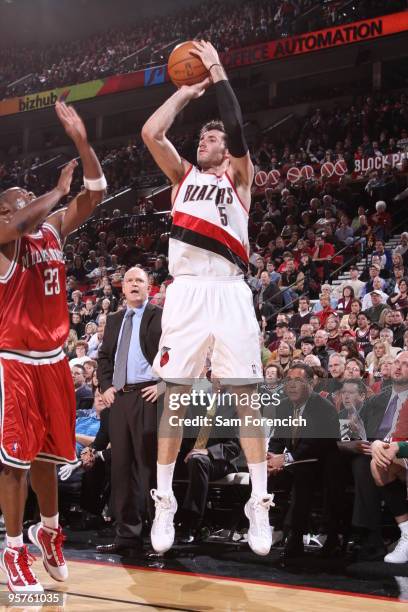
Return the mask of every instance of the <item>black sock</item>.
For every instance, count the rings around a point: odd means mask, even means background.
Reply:
[[[406,488],[405,484],[398,480],[394,480],[394,481],[380,488],[382,496],[390,511],[394,517],[403,515],[408,513],[408,503],[406,499]]]

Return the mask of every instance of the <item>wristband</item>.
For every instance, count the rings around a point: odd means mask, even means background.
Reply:
[[[86,189],[90,191],[103,191],[107,188],[107,183],[106,179],[104,175],[103,175],[97,179],[88,179],[84,177],[83,178],[83,183]]]
[[[221,68],[221,64],[219,63],[213,63],[208,69],[209,73],[210,71],[212,68],[212,67],[216,66],[220,66]]]

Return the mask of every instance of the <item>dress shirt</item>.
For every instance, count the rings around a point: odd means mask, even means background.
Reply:
[[[140,344],[140,327],[143,314],[148,301],[147,299],[142,306],[138,308],[133,308],[127,307],[126,312],[133,310],[135,314],[132,318],[132,332],[129,349],[127,364],[127,376],[126,378],[127,384],[134,384],[148,381],[157,380],[157,377],[153,375],[151,367],[142,352]],[[125,313],[119,333],[117,347],[119,347],[126,316]],[[115,356],[115,363],[117,354],[117,348]]]

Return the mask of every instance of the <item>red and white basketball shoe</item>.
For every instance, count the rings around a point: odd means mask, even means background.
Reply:
[[[39,548],[42,554],[43,563],[45,568],[51,577],[57,581],[64,582],[68,577],[68,570],[63,553],[62,547],[65,537],[62,532],[62,529],[59,525],[58,529],[45,528],[41,522],[30,527],[28,531],[28,536],[31,542]]]
[[[27,546],[14,548],[10,547],[5,547],[1,553],[0,562],[0,566],[7,576],[9,590],[14,593],[28,593],[35,592],[40,593],[44,591],[42,586],[37,579],[34,573],[31,569],[31,565],[36,558],[28,552]]]

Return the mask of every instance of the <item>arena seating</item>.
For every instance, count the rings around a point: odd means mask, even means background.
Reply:
[[[21,48],[9,46],[2,50],[0,65],[0,98],[27,94],[134,70],[149,65],[164,64],[171,49],[168,44],[195,38],[208,38],[222,51],[293,34],[357,20],[362,17],[378,15],[406,9],[405,0],[393,0],[385,4],[378,1],[353,3],[348,0],[341,0],[326,5],[316,0],[254,0],[242,2],[225,2],[210,0],[187,12],[182,11],[169,19],[158,18],[130,24],[122,29],[113,29],[82,40],[75,40],[54,46]]]

